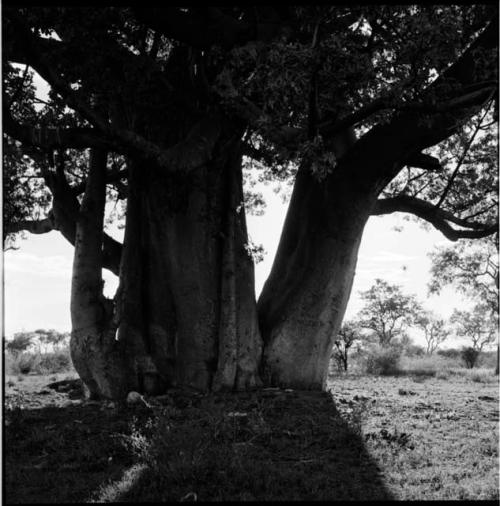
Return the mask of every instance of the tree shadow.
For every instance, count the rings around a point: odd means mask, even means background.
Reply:
[[[393,500],[392,496],[386,487],[380,470],[367,452],[360,431],[339,414],[329,394],[317,392],[297,392],[275,391],[240,394],[220,394],[199,399],[184,397],[182,411],[167,405],[159,421],[149,445],[143,452],[140,465],[112,485],[105,495],[107,500],[130,502],[135,501],[160,501],[199,500],[203,501],[288,500]]]
[[[8,414],[5,430],[4,490],[6,503],[110,501],[153,501],[157,502],[185,500],[392,500],[380,471],[367,452],[360,434],[353,425],[341,417],[329,395],[317,392],[289,392],[277,390],[235,394],[204,395],[179,391],[157,398],[149,398],[150,408],[144,405],[109,407],[104,403],[86,403],[64,408],[15,409]]]
[[[4,499],[6,504],[17,503],[52,503],[85,502],[102,484],[120,477],[125,469],[133,464],[134,458],[124,443],[124,439],[131,431],[134,416],[144,417],[147,413],[139,413],[124,409],[100,409],[104,406],[97,404],[82,404],[69,407],[45,407],[28,409],[16,408],[4,412],[6,422],[4,426]]]

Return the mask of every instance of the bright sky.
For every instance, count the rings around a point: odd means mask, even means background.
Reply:
[[[33,330],[37,328],[54,328],[61,331],[70,331],[70,288],[73,247],[56,231],[41,235],[29,235],[27,239],[19,241],[20,250],[4,252],[4,332],[7,337],[20,330]],[[414,293],[423,301],[425,306],[444,316],[449,316],[455,307],[464,307],[465,301],[452,290],[444,290],[441,296],[429,298],[427,292],[430,263],[427,255],[435,245],[448,244],[447,240],[436,230],[425,231],[417,223],[404,221],[399,213],[395,215],[371,218],[366,228],[360,249],[356,275],[346,317],[352,317],[362,307],[358,291],[368,289],[377,277],[402,286],[405,293]],[[249,234],[254,243],[262,243],[267,253],[263,261],[256,265],[256,292],[259,293],[270,270],[287,208],[282,202],[280,196],[275,194],[268,187],[264,189],[267,206],[265,216],[248,216]],[[111,297],[117,285],[117,278],[104,269],[105,294]],[[412,335],[418,343],[423,344],[422,337],[415,331]],[[449,340],[447,346],[458,345],[462,342]],[[403,225],[402,233],[394,229]]]

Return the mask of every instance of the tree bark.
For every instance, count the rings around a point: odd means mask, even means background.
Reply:
[[[259,316],[265,348],[262,372],[265,382],[272,385],[308,389],[321,389],[325,385],[333,341],[340,327],[351,291],[361,236],[375,198],[374,193],[366,193],[346,171],[334,171],[322,182],[318,182],[303,166],[298,173],[278,249],[271,273],[264,287],[258,303]]]
[[[244,389],[259,386],[258,368],[262,346],[258,325],[254,287],[254,265],[245,248],[247,238],[242,189],[240,145],[239,135],[233,136],[221,142],[211,162],[189,174],[171,174],[138,160],[131,161],[126,229],[115,320],[118,326],[118,340],[125,348],[133,389],[157,394],[170,386],[188,386],[199,390]]]

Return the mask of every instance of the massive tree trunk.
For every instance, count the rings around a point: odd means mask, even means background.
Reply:
[[[124,246],[116,305],[115,321],[118,326],[118,341],[124,346],[131,389],[157,394],[172,385],[187,386],[201,390],[244,389],[259,386],[258,368],[262,346],[257,320],[253,262],[246,249],[247,238],[242,188],[240,138],[233,135],[220,145],[210,162],[190,173],[170,175],[137,159],[130,160],[129,193]]]
[[[95,149],[90,152],[89,173],[85,192],[77,219],[71,293],[71,312],[72,328],[70,344],[70,351],[74,367],[89,390],[91,397],[121,398],[128,392],[128,384],[123,352],[120,345],[115,339],[116,330],[111,319],[112,311],[109,302],[102,295],[103,282],[101,269],[102,263],[103,223],[105,200],[105,177],[107,152]]]
[[[334,170],[324,181],[318,182],[308,170],[302,167],[298,173],[273,268],[259,299],[258,309],[265,349],[262,370],[264,381],[273,385],[310,389],[320,389],[324,387],[334,338],[340,327],[351,291],[361,236],[376,195],[366,191],[348,174]]]

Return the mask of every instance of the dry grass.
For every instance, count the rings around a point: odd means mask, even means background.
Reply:
[[[411,357],[401,357],[399,364],[399,369],[402,374],[418,376],[435,376],[439,373],[448,373],[453,366],[456,365],[456,361],[437,355],[431,355],[433,356]]]
[[[62,372],[74,372],[70,356],[69,348],[64,348],[57,351],[45,353],[25,352],[15,354],[8,352],[4,354],[4,369],[7,375],[19,375],[36,374],[40,375],[55,374]]]
[[[402,377],[372,377],[369,382],[363,376],[338,378],[332,385],[334,398],[348,400],[338,404],[341,410],[352,410],[357,403],[353,399],[364,397],[361,428],[368,452],[383,472],[386,485],[396,500],[478,500],[483,499],[498,500],[498,376],[493,376],[497,382],[476,383],[460,370],[460,375],[450,375],[448,381],[430,376]]]
[[[485,368],[476,368],[472,369],[465,369],[458,371],[456,369],[455,373],[462,375],[466,379],[473,382],[480,383],[498,383],[498,376],[495,375],[493,369]]]
[[[5,488],[7,502],[86,502],[201,500],[283,500],[396,499],[401,500],[498,499],[498,386],[495,381],[475,381],[473,374],[450,370],[448,379],[424,375],[389,377],[347,375],[334,379],[331,385],[335,406],[328,396],[304,392],[274,391],[204,396],[173,391],[169,396],[149,399],[152,408],[80,401],[68,389],[58,392],[46,387],[53,379],[64,380],[64,375],[26,376],[20,383],[15,376],[6,380],[6,407]],[[491,378],[488,370],[476,377]]]

